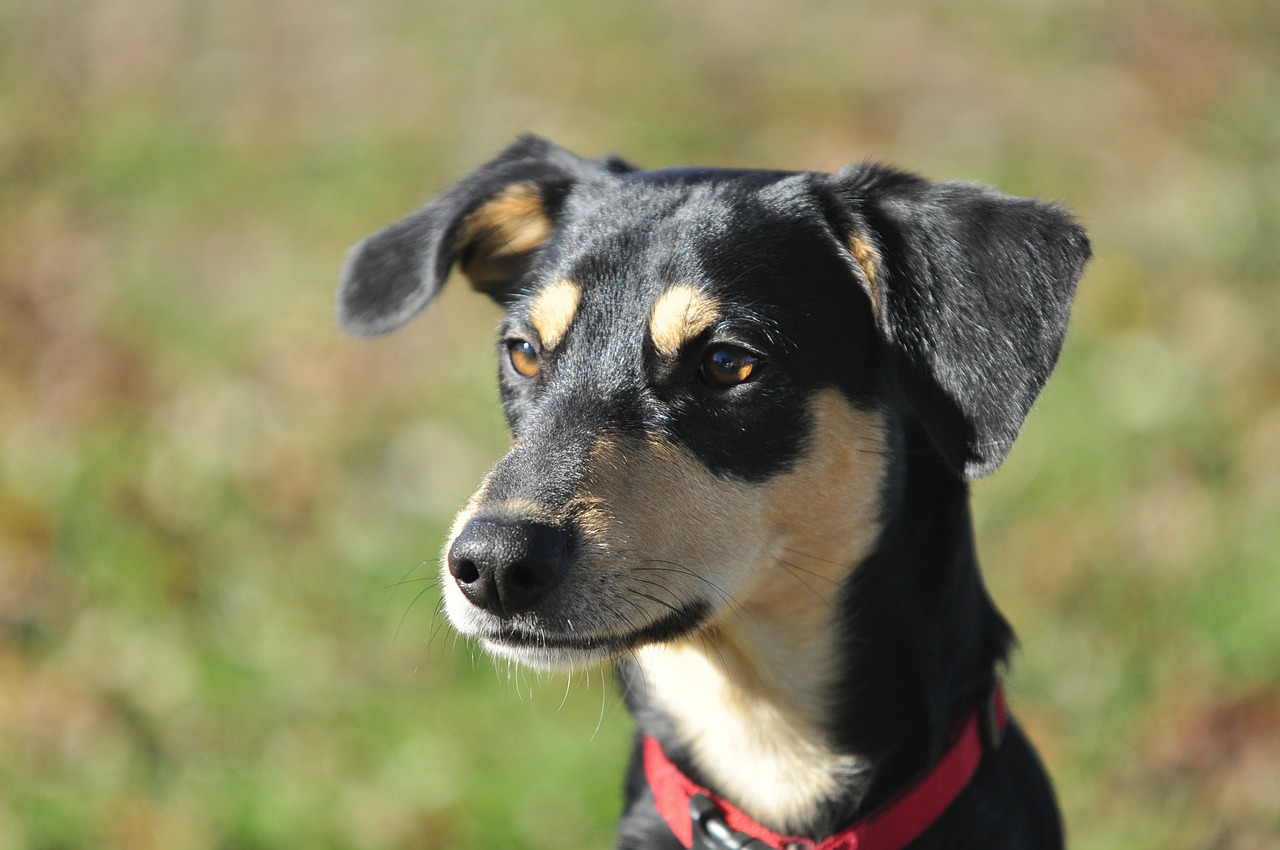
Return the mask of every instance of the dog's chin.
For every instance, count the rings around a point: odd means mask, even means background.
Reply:
[[[486,651],[496,658],[514,661],[524,666],[538,670],[551,671],[578,670],[609,663],[620,654],[603,648],[596,649],[541,646],[534,644],[513,644],[506,640],[484,637],[481,642]]]
[[[695,634],[706,624],[711,613],[711,607],[703,601],[694,601],[681,608],[672,610],[637,628],[628,624],[627,630],[616,633],[587,634],[539,626],[520,627],[484,615],[482,619],[474,617],[451,618],[463,634],[480,640],[485,649],[492,655],[543,670],[574,669],[608,663],[646,645],[669,642]]]

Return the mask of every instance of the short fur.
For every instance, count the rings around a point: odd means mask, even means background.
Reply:
[[[1013,638],[984,588],[974,548],[966,483],[1000,465],[1058,357],[1077,280],[1091,251],[1084,233],[1062,208],[964,183],[936,183],[872,163],[829,174],[717,169],[638,170],[619,160],[583,159],[540,139],[527,136],[413,214],[357,244],[344,269],[338,304],[342,324],[359,335],[381,334],[403,325],[432,299],[455,264],[507,310],[500,333],[501,391],[514,442],[454,524],[443,573],[448,614],[458,629],[498,654],[542,667],[612,661],[638,729],[619,831],[621,849],[680,846],[656,812],[638,757],[643,734],[654,735],[681,769],[773,830],[819,838],[834,833],[906,787],[939,757],[956,722],[988,694]],[[912,848],[1053,848],[1063,840],[1049,779],[1015,722],[999,748],[986,756],[970,786]]]

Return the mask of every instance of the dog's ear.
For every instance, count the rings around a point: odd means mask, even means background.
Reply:
[[[542,139],[528,135],[410,215],[363,239],[349,253],[341,278],[337,302],[339,322],[357,335],[370,336],[397,329],[424,308],[439,290],[456,262],[475,288],[502,303],[510,299],[537,252],[551,236],[564,198],[577,178],[588,171],[606,170],[610,166],[578,157]]]
[[[934,183],[880,166],[864,164],[827,177],[824,194],[843,241],[869,295],[878,328],[890,352],[895,387],[923,425],[944,461],[971,480],[992,472],[1006,456],[1030,408],[1058,360],[1076,285],[1091,251],[1086,234],[1062,208],[968,183]]]

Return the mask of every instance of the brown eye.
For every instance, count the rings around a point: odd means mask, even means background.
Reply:
[[[513,340],[508,343],[508,354],[511,365],[518,374],[527,378],[535,377],[539,371],[539,358],[535,347],[526,340]]]
[[[761,366],[759,358],[743,348],[730,345],[720,345],[709,349],[702,362],[702,375],[711,383],[723,386],[730,386],[746,382],[757,374]]]

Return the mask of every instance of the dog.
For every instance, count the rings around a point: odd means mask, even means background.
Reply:
[[[501,398],[514,440],[456,519],[441,567],[447,614],[456,628],[497,655],[542,669],[610,662],[637,729],[618,830],[620,848],[915,848],[1055,848],[1064,840],[1051,782],[1027,738],[1006,710],[999,681],[1013,637],[985,589],[975,552],[967,484],[1001,464],[1058,358],[1078,280],[1092,251],[1084,231],[1063,208],[969,183],[931,181],[873,162],[829,173],[703,168],[639,169],[616,157],[585,159],[537,137],[524,137],[414,213],[361,241],[348,255],[337,298],[340,323],[366,337],[398,329],[428,304],[455,267],[506,311],[498,335]]]

